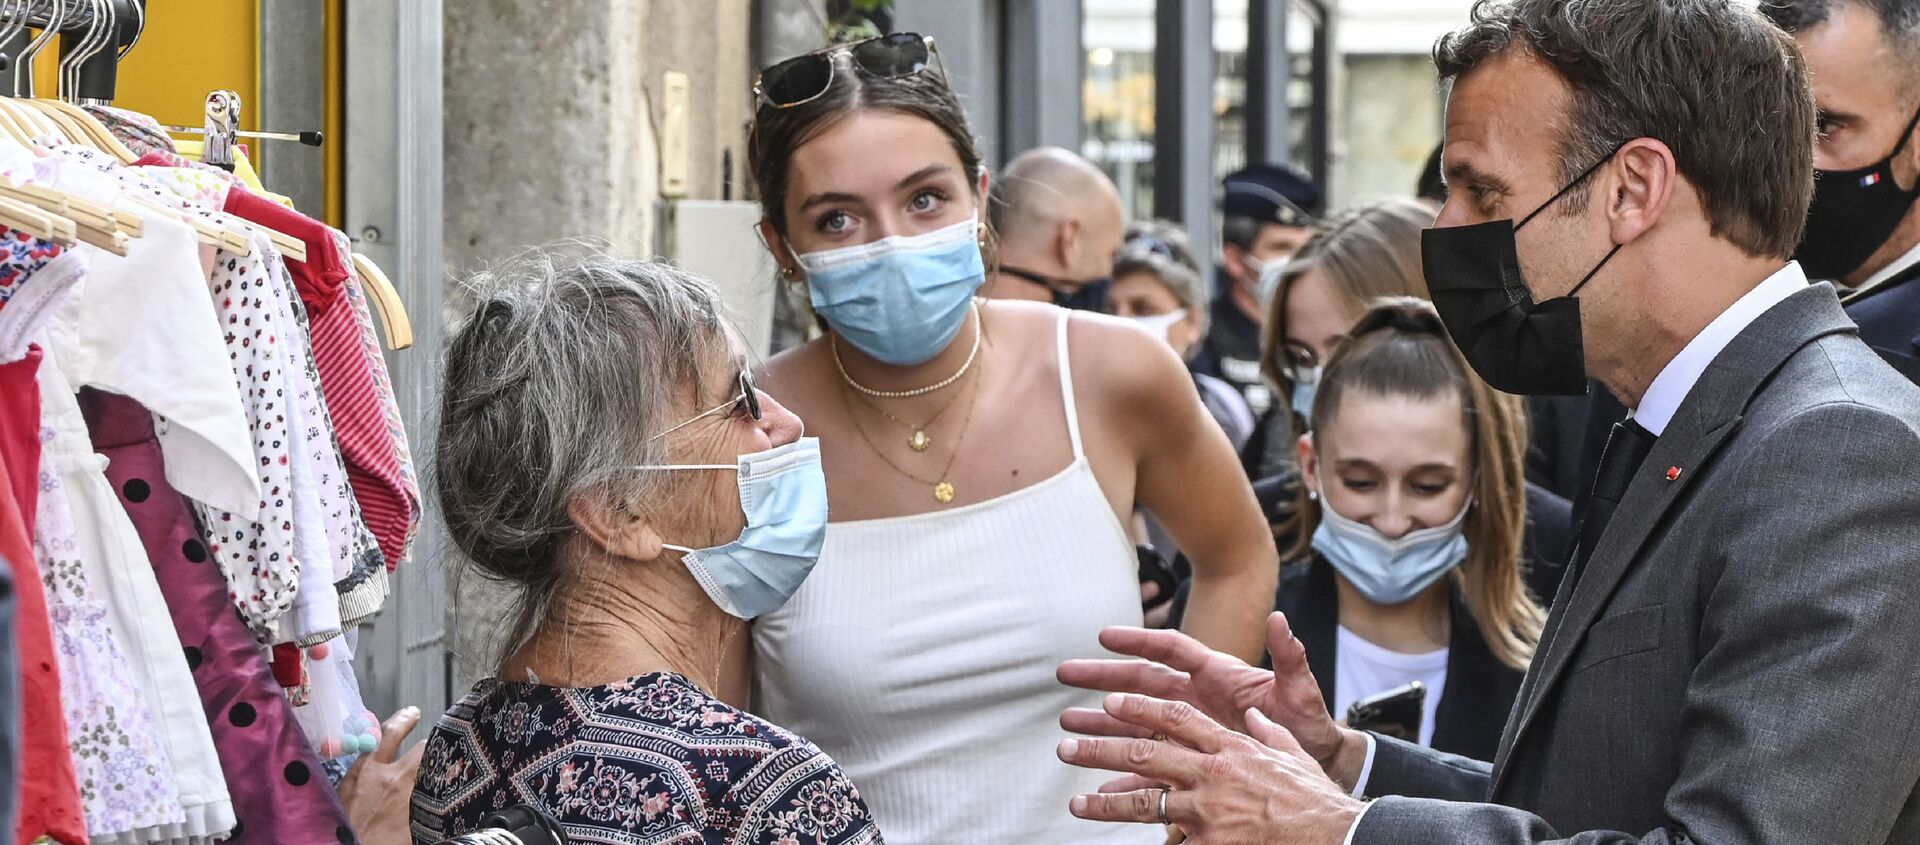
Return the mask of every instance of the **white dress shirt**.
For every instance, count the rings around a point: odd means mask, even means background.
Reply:
[[[1682,403],[1709,366],[1740,333],[1762,315],[1788,297],[1810,285],[1798,262],[1790,262],[1737,300],[1700,331],[1657,375],[1630,416],[1655,437],[1662,435]],[[1372,735],[1366,734],[1367,748],[1365,762],[1353,793],[1358,798],[1364,794],[1373,767],[1376,744]],[[1362,809],[1348,832],[1343,845],[1350,845],[1366,810]]]
[[[1656,437],[1662,435],[1682,403],[1709,365],[1741,331],[1781,301],[1809,285],[1807,279],[1797,262],[1790,262],[1737,300],[1704,328],[1666,365],[1651,383],[1632,416],[1639,424]]]

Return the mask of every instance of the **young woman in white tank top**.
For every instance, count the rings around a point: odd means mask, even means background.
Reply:
[[[1053,671],[1066,658],[1102,656],[1096,637],[1103,626],[1140,624],[1135,555],[1119,519],[1139,504],[1151,508],[1195,564],[1188,630],[1206,643],[1256,661],[1278,563],[1274,546],[1230,446],[1197,401],[1183,366],[1161,342],[1122,321],[1032,303],[980,302],[988,179],[958,104],[921,36],[896,35],[768,69],[749,149],[766,215],[760,229],[786,280],[806,288],[826,335],[772,360],[765,379],[821,440],[832,516],[821,560],[792,602],[756,622],[753,641],[757,711],[807,736],[842,763],[893,845],[975,842],[1160,843],[1161,830],[1081,823],[1067,812],[1071,796],[1098,789],[1100,776],[1061,764],[1054,756],[1062,710],[1099,704],[1099,695],[1062,687]]]

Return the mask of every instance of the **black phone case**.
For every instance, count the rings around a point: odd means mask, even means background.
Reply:
[[[1411,742],[1417,742],[1422,726],[1426,688],[1422,685],[1403,688],[1388,696],[1365,699],[1354,704],[1348,712],[1348,726],[1358,730],[1366,730]]]

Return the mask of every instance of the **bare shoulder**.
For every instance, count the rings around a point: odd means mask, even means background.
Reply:
[[[801,378],[803,373],[810,370],[824,343],[824,338],[816,338],[799,345],[782,351],[765,361],[761,368],[761,374],[768,387],[779,381],[788,381]]]
[[[1104,314],[1080,310],[1066,311],[1045,303],[1008,300],[991,300],[984,305],[989,334],[997,334],[996,342],[1045,348],[1049,353],[1056,344],[1061,320],[1067,319],[1070,349],[1076,379],[1139,376],[1156,369],[1183,370],[1177,359],[1164,343],[1130,321]]]
[[[814,399],[830,394],[823,386],[829,383],[825,380],[830,367],[825,338],[818,338],[783,351],[769,359],[762,365],[758,378],[760,388],[803,417],[822,413],[825,409],[814,405]]]
[[[1077,380],[1108,393],[1121,403],[1142,400],[1156,403],[1168,396],[1166,391],[1192,389],[1186,367],[1166,343],[1131,321],[1107,315],[1087,312],[1073,312],[1069,333],[1074,372]]]

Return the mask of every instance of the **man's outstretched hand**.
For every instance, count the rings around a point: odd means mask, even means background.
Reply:
[[[1212,649],[1178,631],[1113,626],[1101,632],[1100,641],[1104,648],[1132,659],[1070,660],[1058,669],[1057,676],[1063,684],[1097,691],[1127,693],[1190,704],[1214,721],[1243,734],[1250,732],[1243,714],[1253,708],[1286,730],[1305,753],[1321,766],[1327,776],[1351,791],[1365,762],[1366,739],[1361,733],[1340,727],[1328,713],[1321,691],[1307,664],[1304,647],[1293,635],[1284,615],[1276,612],[1268,618],[1267,647],[1275,669],[1269,672]],[[1101,710],[1075,709],[1062,714],[1061,725],[1071,732],[1103,737],[1149,737],[1153,734]]]
[[[1244,711],[1245,733],[1232,732],[1188,703],[1117,694],[1108,696],[1104,711],[1116,720],[1165,737],[1168,741],[1138,738],[1067,739],[1057,752],[1066,763],[1122,773],[1126,776],[1095,794],[1076,796],[1069,807],[1076,817],[1097,821],[1174,824],[1189,835],[1189,845],[1329,845],[1343,840],[1361,812],[1361,803],[1331,781],[1285,729],[1266,719],[1256,708]]]

